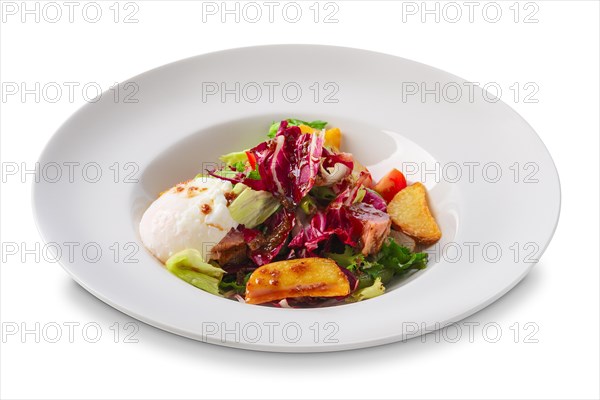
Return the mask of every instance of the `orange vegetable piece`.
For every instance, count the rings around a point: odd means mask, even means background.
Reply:
[[[341,138],[342,134],[340,129],[338,128],[334,128],[326,130],[325,134],[325,138],[324,145],[330,147],[334,148],[335,150],[339,150],[341,147]]]
[[[302,133],[309,134],[313,134],[318,132],[320,131],[309,126],[303,124],[298,126],[300,127]]]

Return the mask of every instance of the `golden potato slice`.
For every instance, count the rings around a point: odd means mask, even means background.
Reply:
[[[425,244],[431,244],[437,242],[441,237],[441,232],[428,207],[426,188],[418,182],[398,192],[389,204],[387,209],[394,225],[407,235],[415,239],[418,243]]]
[[[301,297],[331,297],[349,295],[350,287],[347,277],[333,260],[325,258],[304,258],[270,263],[257,268],[252,274],[247,282],[245,296],[246,303],[257,304],[288,298]]]

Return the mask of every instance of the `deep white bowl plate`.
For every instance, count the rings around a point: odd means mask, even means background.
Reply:
[[[493,302],[516,285],[539,259],[555,231],[560,207],[560,187],[557,172],[548,151],[531,127],[510,107],[475,88],[471,96],[464,80],[437,69],[397,57],[355,49],[305,45],[286,45],[235,49],[182,60],[145,73],[121,84],[119,98],[110,91],[72,116],[53,137],[40,157],[40,165],[62,166],[62,179],[49,175],[34,186],[34,210],[42,238],[67,250],[72,242],[77,243],[73,257],[63,250],[61,264],[80,285],[108,304],[148,324],[190,338],[221,345],[267,351],[300,352],[332,351],[372,346],[402,340],[460,320]],[[160,192],[216,163],[218,155],[247,148],[263,140],[270,121],[291,118],[326,120],[344,132],[344,147],[370,168],[377,179],[391,168],[402,168],[410,181],[423,181],[429,190],[430,202],[444,236],[430,251],[429,267],[390,287],[385,295],[359,303],[316,309],[284,309],[247,305],[210,295],[172,276],[142,246],[136,229],[143,212]],[[421,90],[438,86],[440,95],[422,95]],[[76,165],[73,180],[66,173],[69,165]],[[456,87],[464,87],[461,99],[456,99]]]

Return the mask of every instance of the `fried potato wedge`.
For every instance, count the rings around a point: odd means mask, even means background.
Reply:
[[[431,213],[428,205],[426,189],[421,183],[417,182],[398,192],[389,204],[387,210],[391,217],[393,224],[399,229],[407,235],[411,237],[421,244],[432,244],[438,241],[441,237],[441,232],[436,222]]]
[[[347,277],[333,260],[325,258],[304,258],[275,262],[261,266],[254,271],[247,282],[245,296],[246,304],[259,304],[286,298],[303,297],[331,297],[348,295],[350,291],[350,285]]]

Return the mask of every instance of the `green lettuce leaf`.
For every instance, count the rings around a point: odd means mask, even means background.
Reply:
[[[220,295],[218,286],[225,271],[211,264],[205,262],[200,252],[195,249],[186,249],[175,254],[168,259],[165,264],[168,271],[169,271],[181,279],[203,290],[216,295]]]
[[[219,157],[220,160],[228,165],[235,165],[238,163],[246,164],[244,163],[249,160],[247,156],[246,151],[242,151],[240,152],[234,152],[223,155]]]
[[[287,119],[288,126],[293,126],[306,125],[312,128],[317,129],[324,129],[329,122],[317,120],[310,122],[289,118],[291,119]],[[275,137],[281,122],[272,122],[269,130],[268,137],[273,138]]]
[[[365,261],[365,257],[361,253],[355,254],[353,248],[347,245],[343,254],[335,253],[326,253],[325,256],[335,261],[338,265],[347,269],[356,273]]]
[[[372,285],[356,291],[350,296],[351,301],[360,301],[376,297],[381,295],[385,293],[385,287],[382,282],[381,278],[376,278]]]
[[[422,269],[426,268],[428,259],[428,254],[424,252],[413,253],[407,248],[400,245],[391,238],[388,238],[385,242],[376,258],[377,263],[389,268],[393,268],[398,273],[402,273],[412,269]]]
[[[266,191],[257,191],[246,187],[231,203],[228,207],[231,216],[237,223],[245,225],[246,228],[254,228],[265,221],[280,208],[281,203],[270,193]]]

